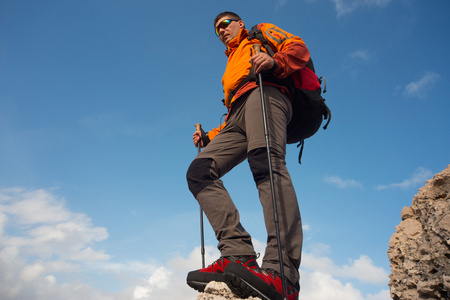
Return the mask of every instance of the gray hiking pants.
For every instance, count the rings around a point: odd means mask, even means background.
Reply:
[[[264,217],[268,238],[262,268],[269,268],[280,272],[276,233],[273,216],[273,207],[271,193],[265,140],[259,89],[255,89],[235,103],[230,113],[225,127],[203,150],[192,163],[187,173],[187,178],[189,187],[205,213],[212,227],[219,242],[218,247],[222,256],[239,255],[255,255],[250,236],[241,224],[239,213],[220,178],[247,158],[259,193],[259,197],[263,208]],[[299,269],[301,257],[303,234],[300,213],[295,191],[285,164],[286,142],[286,126],[292,116],[292,107],[288,97],[275,87],[265,86],[264,90],[268,120],[272,162],[280,230],[283,257],[286,277],[294,284],[299,281]]]

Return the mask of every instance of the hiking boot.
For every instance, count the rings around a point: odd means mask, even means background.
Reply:
[[[251,296],[260,298],[266,300],[283,300],[282,278],[280,274],[273,270],[256,268],[252,269],[247,268],[243,265],[234,263],[229,263],[225,269],[224,274],[224,281],[235,295],[242,298],[247,298]],[[286,279],[287,291],[287,300],[298,300],[299,286],[295,286]]]
[[[203,292],[207,284],[212,281],[220,282],[224,282],[223,276],[225,267],[230,263],[234,263],[238,265],[242,265],[245,268],[250,270],[259,268],[258,267],[255,254],[251,256],[222,256],[217,260],[207,267],[194,271],[189,272],[187,278],[187,284],[194,289],[200,292]]]

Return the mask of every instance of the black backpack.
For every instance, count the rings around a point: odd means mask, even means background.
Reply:
[[[323,78],[324,82],[324,94],[326,91],[326,81],[324,77],[319,78],[317,77],[312,60],[310,59],[305,68],[295,72],[285,79],[278,79],[271,75],[269,77],[262,72],[263,78],[276,83],[287,87],[292,97],[293,115],[291,120],[287,127],[287,144],[299,143],[297,147],[301,147],[299,155],[299,163],[301,163],[301,158],[304,144],[304,140],[314,135],[318,130],[324,120],[329,119],[323,128],[326,129],[331,119],[331,111],[325,103],[325,99],[322,96],[322,91],[321,86]],[[275,53],[257,26],[253,26],[249,33],[248,40],[257,39],[262,43],[268,54],[272,57]],[[244,80],[238,88],[234,90],[231,96],[232,97],[242,85],[251,80],[257,80],[252,71]]]

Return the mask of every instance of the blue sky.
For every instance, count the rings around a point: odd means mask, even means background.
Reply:
[[[214,34],[212,22],[217,13],[227,10],[238,12],[249,27],[260,22],[269,22],[303,38],[309,48],[319,75],[327,77],[327,102],[333,113],[331,125],[306,142],[302,165],[297,164],[297,145],[288,146],[287,162],[298,195],[305,231],[301,279],[301,298],[312,300],[389,300],[388,286],[389,262],[387,256],[389,239],[399,222],[402,206],[409,206],[419,187],[449,164],[449,48],[448,35],[450,2],[443,0],[428,2],[416,0],[310,0],[184,1],[104,0],[50,1],[0,0],[0,295],[5,299],[195,299],[196,293],[185,284],[186,272],[201,267],[199,217],[199,207],[186,186],[185,173],[196,152],[191,140],[195,123],[202,123],[205,130],[217,126],[223,113],[221,79],[226,63],[223,46]],[[260,205],[248,164],[244,162],[223,179],[241,213],[243,224],[253,237],[258,252],[264,250],[265,232]],[[205,227],[208,264],[219,257],[214,236],[207,221]]]

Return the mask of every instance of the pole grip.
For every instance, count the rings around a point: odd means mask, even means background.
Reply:
[[[195,123],[196,131],[201,131],[201,125],[202,124],[198,123],[196,125]]]
[[[255,55],[260,53],[261,49],[261,45],[256,43],[254,44],[252,44],[253,49],[255,53]]]

